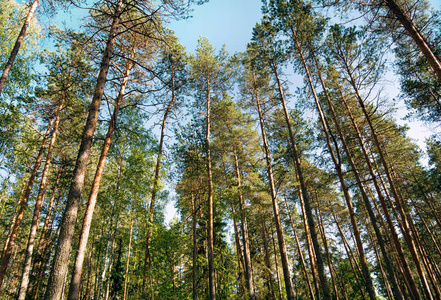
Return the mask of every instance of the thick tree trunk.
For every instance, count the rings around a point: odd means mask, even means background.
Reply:
[[[26,32],[30,24],[30,22],[35,12],[39,2],[39,0],[34,0],[32,3],[27,15],[24,23],[19,34],[12,50],[9,58],[6,64],[3,72],[1,77],[0,78],[0,96],[5,85],[7,78],[12,67],[24,38]]]
[[[89,113],[84,130],[80,147],[75,167],[73,173],[72,180],[63,217],[60,224],[60,233],[56,248],[52,269],[44,299],[47,300],[58,300],[61,296],[63,284],[66,276],[73,237],[80,199],[84,184],[84,179],[92,145],[93,138],[98,118],[99,111],[109,68],[109,63],[111,58],[123,7],[123,1],[119,0],[113,18],[112,23],[107,42],[104,52],[96,85]]]
[[[405,29],[417,45],[431,66],[440,81],[441,81],[441,63],[438,57],[436,56],[427,42],[413,23],[409,17],[401,8],[395,0],[382,0],[385,4],[395,16]]]
[[[271,156],[265,130],[264,119],[262,111],[259,97],[256,91],[254,91],[256,104],[259,115],[260,124],[262,135],[263,144],[265,153],[265,157],[267,166],[267,170],[270,186],[270,191],[272,200],[274,216],[279,248],[284,276],[285,286],[287,294],[287,300],[294,300],[294,295],[289,267],[288,256],[287,258],[286,248],[280,216],[273,176],[271,161]]]
[[[90,192],[81,232],[78,249],[76,256],[75,263],[69,289],[68,300],[77,300],[79,296],[80,287],[83,264],[87,246],[88,239],[94,211],[101,181],[105,166],[107,156],[115,128],[120,107],[125,94],[125,90],[133,64],[134,54],[134,48],[130,58],[127,62],[119,92],[116,100],[114,109],[106,135],[97,167],[94,180]]]
[[[6,242],[0,266],[0,289],[2,287],[7,268],[8,268],[13,250],[15,245],[15,242],[21,223],[29,198],[35,179],[38,170],[40,166],[42,160],[47,139],[51,131],[54,119],[49,122],[45,135],[44,135],[38,154],[35,161],[26,186],[23,197],[20,199],[18,209],[13,220],[13,223],[10,230],[9,237]]]
[[[123,1],[119,0],[113,18],[106,46],[104,52],[96,85],[83,134],[79,151],[73,174],[66,205],[60,225],[60,235],[58,240],[51,272],[49,277],[48,286],[44,298],[46,300],[58,300],[61,296],[64,281],[66,277],[67,269],[69,262],[69,255],[71,250],[74,231],[77,218],[79,203],[84,184],[84,178],[92,146],[92,142],[98,118],[99,111],[109,68],[109,64],[112,54],[121,14],[123,9]]]
[[[47,152],[45,165],[41,176],[41,180],[33,215],[24,262],[22,274],[22,278],[20,287],[19,291],[18,300],[25,300],[27,290],[29,282],[29,274],[30,276],[32,258],[36,233],[37,233],[38,221],[43,204],[46,191],[48,174],[49,174],[49,168],[51,163],[51,159],[52,153],[56,139],[59,125],[60,121],[60,112],[62,109],[64,102],[63,98],[61,102],[57,107],[55,113],[56,114],[54,126],[51,139],[49,143]]]

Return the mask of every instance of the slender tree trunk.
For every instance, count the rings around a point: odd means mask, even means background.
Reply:
[[[358,267],[357,269],[356,269],[352,260],[354,260],[356,264],[356,260],[350,248],[343,231],[342,231],[341,227],[338,222],[334,211],[332,211],[333,218],[336,225],[342,238],[342,241],[351,266],[352,271],[353,269],[354,276],[359,287],[361,295],[363,300],[367,300],[363,291],[363,287],[357,274]]]
[[[247,220],[244,201],[243,196],[241,190],[241,179],[238,158],[235,145],[234,148],[235,172],[238,188],[238,196],[239,204],[241,219],[242,239],[244,250],[245,275],[247,284],[247,288],[249,293],[250,300],[254,300],[255,298],[254,286],[253,279],[253,275],[249,245],[249,241]]]
[[[340,122],[337,118],[334,108],[321,73],[320,67],[314,53],[313,57],[319,78],[321,84],[329,107],[334,124],[337,130],[344,149],[355,177],[371,222],[377,237],[383,256],[385,260],[390,280],[392,283],[394,295],[396,300],[401,300],[402,296],[397,284],[393,267],[386,249],[382,235],[377,223],[376,217],[373,211],[372,206],[361,182],[361,180],[343,133],[341,129]],[[336,166],[337,171],[344,190],[346,201],[347,201],[350,214],[354,213],[347,189],[346,185],[343,180],[341,167],[332,153],[332,149],[329,135],[327,131],[326,121],[323,115],[323,111],[318,99],[314,93],[316,105],[321,118],[324,130],[326,132],[328,148],[330,149],[333,160]],[[362,265],[363,273],[366,281],[367,264],[364,253],[363,248],[361,243],[361,251],[363,255],[360,256],[360,260]],[[375,293],[371,280],[367,287],[371,300]],[[314,89],[311,79],[308,75],[312,89]],[[357,240],[357,246],[360,247],[361,240]],[[354,232],[359,232],[357,225],[355,224],[357,230],[354,229]],[[355,222],[355,216],[353,221],[351,217],[351,222]],[[304,63],[305,68],[307,68],[305,61]],[[334,140],[334,144],[337,145],[337,144]],[[302,61],[304,61],[303,56],[302,57]],[[307,74],[309,74],[308,69]]]
[[[109,67],[109,63],[111,58],[123,7],[123,0],[119,0],[114,14],[106,46],[104,52],[96,85],[89,113],[84,130],[80,147],[75,167],[73,173],[71,185],[67,199],[66,207],[60,225],[60,235],[58,240],[52,269],[44,299],[47,300],[58,300],[61,296],[63,283],[66,276],[72,242],[81,194],[83,189],[86,170],[91,150],[92,142],[98,118],[99,110]]]
[[[293,36],[301,62],[307,75],[307,77],[310,87],[321,121],[326,138],[326,142],[338,176],[349,212],[351,224],[355,235],[357,248],[359,256],[367,291],[371,300],[376,300],[376,294],[373,285],[364,251],[360,233],[356,220],[355,213],[346,182],[344,180],[341,166],[340,157],[337,158],[332,146],[331,141],[330,133],[322,108],[315,90],[309,68],[305,59],[302,48],[293,30],[292,29]],[[339,155],[338,150],[336,148],[337,155]]]
[[[109,125],[108,130],[106,135],[97,167],[94,180],[90,192],[80,237],[78,249],[76,256],[75,263],[69,289],[68,300],[77,300],[79,296],[80,287],[83,264],[87,246],[88,239],[94,211],[101,181],[105,166],[107,155],[110,147],[111,141],[115,128],[120,107],[125,94],[125,90],[133,64],[134,54],[135,48],[133,48],[130,59],[127,61],[126,68],[117,98],[115,104],[114,110]]]
[[[207,218],[208,228],[208,240],[207,238],[208,246],[208,263],[209,271],[208,269],[209,285],[209,300],[216,300],[216,284],[215,280],[214,259],[214,235],[213,212],[213,187],[212,176],[211,153],[210,141],[211,119],[211,111],[210,107],[211,101],[211,90],[210,83],[207,79],[206,102],[206,135],[205,139],[206,147],[207,164],[208,186],[208,214]]]
[[[54,225],[55,213],[52,219],[50,225],[49,236],[50,240],[47,244],[42,254],[43,254],[43,259],[38,270],[37,269],[38,272],[36,280],[35,292],[33,296],[33,300],[37,300],[37,299],[39,295],[39,291],[42,284],[44,270],[50,266],[48,266],[49,262],[49,259],[50,258],[46,259],[46,254],[52,252],[54,246],[56,241],[59,237],[60,227],[57,227],[55,232],[53,236],[52,233]]]
[[[381,259],[379,254],[377,248],[374,238],[371,233],[369,229],[367,231],[369,237],[371,241],[372,248],[374,249],[375,254],[377,258],[377,262],[380,268],[380,270],[384,283],[385,283],[386,291],[387,294],[389,299],[394,299],[393,295],[392,290],[388,281],[388,279],[385,273],[383,268]],[[369,225],[370,224],[366,224],[367,228],[368,228]]]
[[[237,218],[233,217],[233,224],[234,232],[236,247],[237,254],[239,263],[238,268],[239,289],[239,295],[243,295],[245,288],[246,284],[244,279],[245,262],[244,254],[242,248],[240,240],[240,236],[239,230],[236,219]],[[234,206],[233,204],[231,205],[232,211],[232,215],[236,214],[236,209],[235,211]]]
[[[129,235],[128,252],[126,258],[126,264],[124,281],[124,285],[123,300],[126,300],[127,296],[127,289],[128,279],[130,260],[131,248],[132,238],[134,219],[134,215],[133,217],[134,211],[133,213],[134,208],[132,207],[131,217],[130,230]]]
[[[382,0],[385,4],[395,16],[405,29],[414,41],[429,63],[440,81],[441,81],[441,63],[439,59],[432,50],[428,43],[423,37],[417,28],[413,23],[409,17],[402,9],[395,0]]]
[[[51,131],[52,126],[54,120],[51,120],[47,128],[46,132],[44,136],[37,156],[35,161],[26,186],[23,196],[19,202],[18,210],[16,212],[14,220],[10,230],[9,237],[6,242],[0,265],[0,289],[1,289],[7,269],[9,265],[11,256],[15,245],[15,241],[17,237],[18,232],[28,201],[35,179],[36,175],[41,163],[47,139]]]
[[[265,253],[265,263],[267,276],[266,281],[270,294],[272,298],[270,299],[275,299],[275,293],[273,283],[273,275],[272,277],[270,258],[269,249],[268,232],[265,219],[262,220],[263,229],[262,234]]]
[[[192,194],[192,220],[193,242],[193,251],[192,272],[192,292],[193,300],[197,300],[198,299],[197,290],[197,255],[198,251],[197,238],[197,231],[196,204],[197,198]]]
[[[270,185],[270,189],[273,207],[273,211],[275,220],[275,224],[277,233],[279,249],[281,257],[282,266],[284,275],[285,286],[287,294],[287,300],[294,300],[294,295],[289,268],[289,264],[287,255],[285,242],[283,234],[283,228],[281,222],[278,203],[277,202],[276,192],[274,183],[273,174],[271,163],[271,156],[266,135],[264,124],[264,118],[261,110],[261,106],[259,98],[256,91],[254,91],[257,108],[259,115],[260,124],[265,155],[267,167],[267,171]]]
[[[318,209],[316,209],[316,214],[318,219],[319,231],[320,234],[322,239],[328,264],[329,272],[330,273],[336,300],[339,300],[340,298],[335,278],[335,273],[333,269],[332,262],[331,258],[327,241],[326,234],[324,229],[323,222],[320,209],[319,204],[318,205]],[[317,199],[316,199],[318,204],[318,198]]]
[[[308,253],[310,258],[311,270],[313,278],[313,283],[314,285],[316,298],[319,300],[321,299],[319,287],[318,282],[316,276],[316,259],[314,250],[313,245],[311,245],[311,236],[305,211],[305,207],[303,197],[303,195],[301,191],[301,188],[299,188],[299,198],[302,211],[302,218],[306,236],[306,240],[308,248]]]
[[[143,285],[145,289],[147,281],[147,275],[148,277],[151,262],[150,253],[151,236],[154,216],[155,203],[157,191],[158,190],[159,178],[161,167],[161,163],[165,133],[166,122],[169,114],[176,99],[175,90],[175,71],[172,67],[171,74],[171,87],[172,96],[170,101],[168,104],[163,116],[161,127],[160,142],[159,140],[158,154],[155,168],[155,172],[152,191],[149,212],[149,221],[147,226],[146,241],[146,246],[144,264],[144,276]]]
[[[416,299],[421,299],[420,295],[413,277],[408,264],[394,225],[387,206],[382,192],[377,180],[377,177],[375,173],[370,159],[366,148],[359,128],[352,114],[351,109],[341,91],[339,91],[344,104],[347,110],[351,120],[352,125],[356,131],[357,137],[370,173],[375,188],[377,193],[378,199],[381,205],[390,231],[392,236],[393,241],[399,256],[400,261],[403,267],[405,277],[407,282],[409,283],[410,291]]]
[[[315,296],[311,284],[307,270],[306,264],[304,258],[303,252],[301,248],[296,230],[292,216],[290,210],[286,197],[284,197],[285,203],[287,208],[288,216],[289,216],[294,235],[300,259],[303,272],[307,283],[310,296],[310,299],[315,300]]]
[[[391,175],[390,170],[385,158],[383,151],[379,142],[377,133],[373,125],[357,86],[351,70],[346,61],[345,62],[345,67],[350,80],[351,86],[353,87],[356,97],[371,131],[371,136],[377,149],[385,173],[389,183],[390,188],[403,224],[403,233],[407,242],[420,279],[427,298],[431,300],[433,299],[429,286],[421,266],[414,241],[414,240],[411,234],[409,222],[407,218],[396,187]]]
[[[0,96],[1,94],[6,82],[6,80],[12,67],[24,38],[26,32],[30,24],[30,22],[35,12],[39,2],[39,0],[34,0],[32,3],[27,15],[24,23],[18,36],[9,58],[6,64],[3,72],[1,77],[0,78]]]
[[[282,286],[280,278],[279,268],[277,254],[276,245],[274,235],[272,228],[272,226],[270,226],[271,232],[270,230],[271,235],[271,239],[273,247],[274,255],[274,259],[275,265],[276,275],[278,286],[279,296],[279,300],[282,300]]]
[[[28,287],[29,281],[29,277],[31,269],[32,258],[34,247],[35,238],[37,230],[38,225],[38,221],[43,204],[46,191],[48,174],[49,174],[49,168],[51,163],[51,159],[52,153],[56,139],[59,125],[60,121],[60,112],[62,109],[64,103],[64,99],[62,99],[55,112],[56,116],[53,130],[51,139],[49,143],[47,152],[45,165],[41,177],[41,181],[34,210],[28,241],[23,268],[22,275],[21,285],[20,286],[18,300],[25,300],[26,294]]]
[[[92,241],[92,248],[89,255],[88,270],[86,286],[86,289],[84,293],[84,297],[80,298],[86,300],[90,299],[90,289],[92,273],[93,261],[93,256],[95,247],[94,246],[94,241]],[[130,242],[129,243],[130,245]],[[130,251],[130,248],[129,249]]]

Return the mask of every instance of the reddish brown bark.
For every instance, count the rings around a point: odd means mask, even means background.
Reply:
[[[77,300],[79,296],[80,287],[83,264],[87,246],[94,210],[105,165],[112,138],[116,125],[118,115],[123,98],[125,94],[125,89],[129,78],[130,72],[133,66],[134,51],[133,49],[131,56],[127,62],[126,68],[117,98],[115,102],[115,106],[104,142],[91,189],[83,222],[78,249],[69,290],[68,299],[71,300]]]
[[[60,299],[69,261],[69,255],[71,251],[71,247],[80,200],[84,184],[84,179],[90,154],[101,102],[104,91],[107,75],[119,24],[124,5],[122,0],[119,0],[116,6],[108,38],[101,63],[100,69],[90,108],[89,113],[83,133],[80,148],[73,173],[72,180],[63,217],[60,224],[60,233],[56,248],[55,256],[44,299],[47,300]]]

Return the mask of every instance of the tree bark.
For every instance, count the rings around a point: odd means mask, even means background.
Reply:
[[[149,221],[147,226],[146,241],[146,246],[144,262],[144,276],[143,285],[145,288],[147,281],[147,275],[148,277],[151,262],[150,251],[151,238],[154,214],[156,196],[158,188],[159,179],[159,175],[161,168],[161,163],[166,123],[168,115],[171,110],[174,103],[176,99],[175,90],[175,70],[172,66],[171,75],[171,88],[172,96],[170,101],[168,104],[163,116],[161,127],[160,142],[159,140],[158,154],[155,168],[155,172],[152,191],[150,204],[149,211]]]
[[[47,180],[49,172],[49,168],[51,163],[51,159],[52,153],[56,139],[59,125],[60,121],[60,111],[62,110],[64,103],[64,98],[63,98],[55,111],[55,115],[56,115],[51,139],[49,143],[47,152],[45,165],[41,176],[41,180],[33,215],[26,251],[22,274],[22,278],[20,287],[19,291],[18,300],[25,300],[26,294],[28,287],[29,281],[29,277],[31,269],[32,258],[34,247],[35,238],[38,226],[38,221],[43,203],[47,185]]]
[[[211,100],[211,92],[210,83],[207,79],[206,102],[206,132],[205,143],[207,160],[208,192],[208,200],[207,204],[208,212],[207,218],[208,218],[207,234],[208,236],[207,241],[208,245],[208,263],[209,271],[208,269],[209,285],[209,300],[216,300],[216,284],[215,280],[214,257],[214,235],[213,212],[213,187],[212,174],[211,153],[210,140],[211,118],[211,112],[210,108]]]
[[[386,174],[393,197],[403,224],[403,234],[407,243],[421,281],[426,297],[431,300],[433,299],[429,286],[421,266],[414,241],[410,229],[409,220],[408,220],[402,204],[395,184],[392,178],[389,167],[385,158],[383,151],[379,142],[377,133],[373,125],[357,86],[354,79],[350,67],[345,60],[345,67],[355,94],[369,127],[373,141],[378,152],[384,171]]]
[[[83,189],[86,170],[91,150],[92,142],[98,118],[99,110],[103,94],[112,53],[123,7],[123,1],[119,0],[114,14],[105,50],[104,51],[96,86],[94,92],[91,105],[85,127],[83,132],[82,139],[72,178],[71,184],[67,199],[66,207],[60,225],[60,232],[50,277],[44,299],[47,300],[58,300],[61,296],[64,280],[66,276],[72,242],[81,194]]]
[[[437,76],[441,82],[441,63],[439,59],[432,50],[432,49],[408,16],[397,3],[395,0],[382,0],[385,4],[395,16],[405,29],[414,41],[427,60]]]
[[[330,132],[320,103],[314,87],[311,74],[305,58],[303,54],[303,51],[294,31],[292,29],[293,39],[296,45],[299,56],[307,77],[308,81],[322,125],[326,138],[326,142],[340,182],[350,217],[351,224],[355,235],[357,248],[363,275],[370,300],[375,300],[376,296],[375,289],[374,289],[362,243],[360,232],[356,220],[355,213],[346,182],[343,177],[340,159],[336,155],[333,149],[331,142]],[[339,155],[338,150],[336,148],[337,155]],[[326,88],[323,85],[323,87],[326,92]]]
[[[253,275],[249,245],[249,241],[247,220],[244,201],[242,193],[240,189],[241,187],[241,179],[238,158],[235,145],[233,151],[234,155],[235,169],[235,173],[239,190],[238,191],[238,196],[239,204],[241,219],[242,239],[244,250],[245,275],[246,279],[247,287],[249,294],[249,299],[254,300],[255,298],[254,286],[253,279]]]
[[[284,238],[283,233],[283,228],[281,222],[279,209],[274,182],[271,161],[271,156],[267,139],[266,134],[264,122],[264,117],[261,108],[260,100],[258,95],[256,91],[254,91],[254,95],[259,116],[261,130],[267,168],[268,177],[270,186],[270,191],[272,200],[274,216],[279,248],[281,259],[284,276],[285,286],[287,294],[287,300],[294,300],[294,295],[289,268],[289,264],[286,251],[286,247]]]
[[[352,124],[356,132],[358,141],[362,150],[366,162],[379,200],[383,210],[386,220],[389,229],[401,263],[403,267],[405,278],[409,285],[409,289],[416,299],[421,299],[409,266],[400,242],[387,206],[382,192],[377,180],[377,177],[375,173],[370,159],[359,128],[352,114],[351,109],[346,100],[341,90],[339,92],[340,94],[349,116]]]
[[[125,94],[125,89],[129,79],[130,72],[134,64],[133,61],[135,48],[133,48],[130,59],[128,59],[119,92],[116,100],[114,109],[106,135],[97,167],[94,180],[90,192],[81,232],[72,277],[70,284],[68,296],[68,300],[77,300],[79,296],[80,287],[83,264],[87,246],[91,224],[102,177],[104,170],[107,156],[110,146],[112,138],[116,125],[118,115],[123,98]]]
[[[284,197],[285,203],[287,208],[288,216],[289,216],[294,235],[301,263],[302,269],[304,273],[305,279],[307,283],[310,296],[310,299],[315,300],[315,296],[311,284],[307,270],[306,264],[304,258],[303,252],[301,248],[296,230],[292,216],[290,210],[286,197]]]
[[[133,206],[132,208],[131,217],[130,230],[129,235],[128,252],[126,258],[126,264],[124,281],[124,285],[123,300],[126,300],[127,296],[127,289],[128,279],[129,269],[130,259],[131,249],[132,237],[134,220],[133,211]]]
[[[27,30],[30,24],[30,22],[35,12],[39,2],[39,0],[34,0],[32,3],[27,15],[24,23],[19,34],[12,50],[9,58],[6,64],[3,72],[1,77],[0,78],[0,96],[2,92],[4,88],[7,78],[15,60],[18,53],[20,47],[22,43]]]

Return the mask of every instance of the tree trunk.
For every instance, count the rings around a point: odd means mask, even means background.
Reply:
[[[441,81],[441,63],[439,59],[432,50],[427,42],[413,23],[407,14],[400,7],[395,0],[382,0],[385,4],[395,16],[405,29],[414,41],[429,63],[440,81]]]
[[[334,211],[332,211],[333,218],[336,225],[342,238],[342,241],[352,269],[358,286],[359,286],[360,292],[363,300],[367,299],[366,298],[364,294],[362,285],[357,274],[357,270],[359,270],[358,268],[356,269],[352,260],[356,263],[356,260],[353,254],[347,241],[343,231],[342,231],[341,227],[338,222]]]
[[[303,272],[307,283],[310,296],[310,299],[315,300],[315,296],[311,284],[307,270],[306,264],[304,258],[304,257],[298,237],[292,216],[290,210],[286,197],[284,197],[285,203],[287,208],[288,216],[289,216],[294,235],[300,259]]]
[[[135,48],[133,48],[130,59],[127,62],[119,92],[116,100],[114,109],[106,135],[97,167],[94,180],[91,188],[84,218],[77,252],[72,277],[70,284],[68,296],[68,300],[77,300],[79,296],[80,287],[83,264],[87,246],[88,239],[94,211],[101,181],[105,166],[107,155],[110,147],[111,141],[115,128],[120,107],[125,93],[125,89],[129,78],[130,72],[134,64],[133,61]]]
[[[324,228],[319,203],[317,208],[316,209],[316,214],[318,219],[319,231],[320,234],[322,239],[328,264],[329,272],[331,276],[331,279],[336,299],[339,300],[340,298],[335,278],[335,272],[333,269],[332,261],[331,259],[328,245]],[[317,199],[316,199],[318,204],[318,199],[317,197]]]
[[[236,147],[234,145],[235,174],[237,180],[238,192],[238,196],[241,219],[242,239],[244,250],[245,275],[247,284],[247,288],[249,293],[249,299],[254,300],[255,298],[254,286],[253,279],[253,275],[249,245],[248,229],[247,220],[244,201],[243,196],[241,190],[241,179],[238,158],[236,151]]]
[[[197,300],[198,299],[197,292],[197,254],[198,250],[197,239],[197,226],[196,211],[197,213],[196,206],[196,202],[197,198],[192,194],[192,224],[193,242],[192,273],[192,292],[193,300]]]
[[[238,259],[239,264],[238,265],[238,272],[239,286],[238,293],[239,295],[243,295],[245,288],[246,283],[245,282],[244,277],[245,263],[246,265],[245,260],[240,240],[240,235],[236,219],[237,218],[233,217],[233,219],[234,237],[235,235],[236,248]],[[234,206],[232,203],[231,207],[232,213],[233,216],[236,212],[235,208],[234,210]]]
[[[426,297],[431,300],[433,299],[429,286],[421,266],[415,245],[413,238],[411,234],[409,222],[398,194],[397,189],[393,180],[381,146],[379,142],[377,133],[373,125],[357,86],[353,77],[352,72],[346,61],[345,62],[345,67],[350,80],[350,83],[354,90],[356,97],[371,131],[371,136],[376,147],[385,173],[389,183],[390,188],[403,224],[403,234],[406,240],[412,257],[418,272]]]
[[[163,116],[161,127],[160,141],[159,141],[157,161],[156,162],[154,179],[149,210],[149,221],[147,225],[146,242],[146,246],[144,262],[144,274],[143,285],[145,289],[147,281],[147,275],[148,277],[151,262],[150,253],[150,249],[152,229],[154,216],[155,203],[159,180],[159,175],[161,168],[161,163],[163,147],[165,132],[166,123],[168,115],[176,99],[175,90],[175,71],[172,66],[171,79],[171,88],[172,96],[170,101],[168,104]]]
[[[313,283],[314,285],[316,298],[319,300],[321,299],[320,292],[317,279],[316,276],[316,259],[314,251],[313,245],[311,245],[311,236],[305,211],[305,207],[303,197],[303,195],[301,191],[301,188],[299,188],[299,197],[302,214],[303,223],[305,231],[306,236],[306,240],[308,248],[308,253],[310,258],[311,270],[313,278]]]
[[[216,286],[214,264],[214,235],[213,212],[213,184],[212,175],[211,152],[210,141],[211,119],[211,110],[210,106],[211,102],[211,89],[209,79],[206,83],[207,85],[206,94],[205,98],[206,102],[206,133],[205,142],[207,161],[207,167],[208,183],[207,181],[208,189],[208,195],[207,210],[208,208],[207,223],[208,223],[207,230],[208,265],[209,289],[209,300],[216,300]]]
[[[126,264],[124,282],[124,287],[123,300],[126,300],[127,294],[127,288],[128,280],[129,268],[131,249],[132,237],[134,220],[133,211],[134,210],[132,206],[131,219],[129,236],[128,251],[126,259]]]
[[[319,78],[321,84],[324,92],[325,98],[329,107],[334,124],[337,130],[348,160],[353,172],[363,200],[376,235],[383,255],[385,260],[390,280],[392,283],[395,300],[401,300],[402,296],[397,284],[393,267],[388,254],[385,248],[384,240],[377,224],[377,220],[372,208],[372,206],[361,182],[360,177],[347,144],[338,119],[321,73],[320,67],[314,53],[313,57]],[[321,118],[324,130],[326,132],[328,148],[330,149],[333,160],[336,166],[343,189],[346,185],[343,180],[341,166],[338,166],[338,162],[332,152],[329,135],[327,131],[326,121],[323,115],[323,111],[318,99],[314,93],[316,105]],[[363,255],[359,257],[362,265],[365,281],[368,270],[363,249],[361,244],[361,251]],[[346,187],[345,197],[347,202],[350,213],[354,213],[353,210],[351,201]],[[371,299],[375,294],[371,280],[367,288]],[[351,218],[351,222],[355,222],[355,218]],[[312,84],[310,81],[311,89],[314,89]],[[357,240],[357,247],[361,241]],[[353,231],[357,231],[359,235],[358,227],[355,225],[358,229]],[[337,145],[335,140],[333,144]],[[306,69],[306,62],[304,62],[305,67]],[[360,259],[364,256],[364,260]]]
[[[1,94],[6,82],[6,80],[12,67],[24,38],[26,32],[30,24],[30,22],[35,12],[39,2],[39,0],[34,0],[32,3],[27,15],[24,23],[18,36],[9,58],[6,64],[3,72],[1,77],[0,78],[0,96]]]
[[[260,102],[259,97],[256,91],[254,89],[254,94],[258,112],[259,113],[259,117],[263,143],[264,148],[267,167],[267,171],[270,185],[270,191],[272,200],[274,217],[278,240],[279,249],[281,257],[282,266],[284,275],[285,286],[287,294],[287,300],[294,300],[294,295],[289,268],[289,264],[287,255],[285,242],[283,234],[283,228],[281,222],[278,203],[277,202],[276,192],[274,183],[272,167],[271,162],[271,156],[266,135],[264,124],[264,118],[261,110],[261,106]]]
[[[271,299],[275,299],[275,295],[273,283],[273,279],[271,271],[271,267],[269,249],[268,232],[266,226],[266,221],[264,217],[262,221],[263,229],[262,234],[265,253],[265,264],[267,276],[266,281],[271,297]]]
[[[270,226],[271,239],[273,247],[274,254],[274,258],[276,274],[277,281],[279,294],[279,300],[282,300],[282,287],[280,277],[278,261],[277,254],[276,245],[274,237],[274,232],[273,234],[272,226]]]
[[[323,128],[323,132],[325,133],[327,146],[334,164],[342,189],[350,217],[351,224],[355,235],[357,248],[360,260],[363,275],[368,293],[371,300],[376,300],[376,294],[373,285],[364,251],[360,233],[356,220],[355,213],[346,182],[344,180],[341,166],[340,157],[337,158],[332,146],[331,141],[330,133],[322,108],[315,90],[309,68],[305,59],[302,48],[296,37],[294,30],[292,30],[293,36],[301,62],[307,75],[307,77],[310,87]],[[337,155],[339,155],[338,150],[336,148]],[[325,87],[322,88],[326,91]]]
[[[381,205],[390,231],[403,268],[405,276],[410,288],[410,292],[413,294],[416,299],[421,299],[420,295],[413,277],[408,264],[394,225],[387,206],[382,192],[377,180],[377,177],[375,173],[370,159],[362,137],[361,133],[357,124],[352,114],[351,109],[341,91],[341,89],[339,92],[350,117],[352,125],[356,131],[357,137],[370,173],[375,188],[377,193],[378,199]],[[381,175],[379,178],[381,179]]]
[[[56,139],[60,120],[60,112],[62,109],[64,103],[64,99],[62,99],[61,102],[56,109],[55,114],[56,114],[54,126],[51,139],[48,148],[47,152],[45,165],[41,177],[41,181],[34,210],[28,241],[23,268],[22,274],[22,278],[20,287],[19,291],[18,300],[25,300],[27,290],[29,282],[29,277],[31,269],[31,265],[35,239],[36,234],[38,225],[38,220],[40,216],[41,209],[44,201],[44,197],[46,192],[47,182],[52,153]]]
[[[80,199],[84,184],[84,179],[92,145],[93,138],[98,118],[99,110],[103,94],[112,53],[123,7],[123,1],[119,0],[116,8],[102,60],[96,86],[94,92],[93,97],[85,127],[83,132],[81,144],[73,173],[72,180],[63,217],[60,224],[60,233],[52,268],[48,283],[48,287],[45,294],[44,300],[58,300],[61,296],[63,283],[66,276],[73,237]]]
[[[10,262],[10,260],[15,244],[15,242],[21,223],[29,198],[35,179],[36,175],[41,163],[47,139],[51,131],[54,120],[53,118],[49,123],[46,132],[44,136],[37,156],[35,161],[29,178],[25,189],[24,194],[19,203],[18,209],[13,220],[13,223],[10,230],[9,237],[6,242],[0,265],[0,290],[3,284],[5,274]]]

